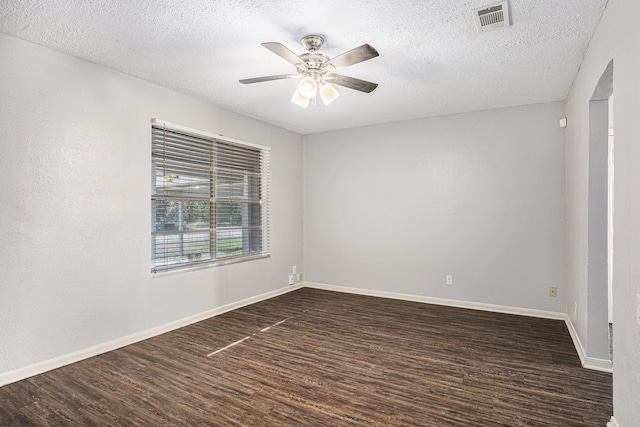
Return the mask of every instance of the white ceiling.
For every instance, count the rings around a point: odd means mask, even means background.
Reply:
[[[494,0],[327,0],[321,1],[273,0],[3,0],[0,4],[0,32],[55,49],[206,100],[216,105],[304,134],[423,117],[560,100],[566,97],[607,0],[510,0],[511,27],[483,34],[478,33],[472,17],[472,9],[492,4]],[[369,95],[338,86],[341,96],[329,106],[320,105],[304,109],[289,102],[298,80],[281,80],[248,85],[239,84],[238,79],[296,72],[293,66],[260,45],[263,41],[281,42],[297,54],[306,52],[298,41],[306,34],[321,34],[326,40],[322,52],[331,57],[366,43],[375,47],[381,56],[342,70],[341,74],[379,83],[378,88]]]

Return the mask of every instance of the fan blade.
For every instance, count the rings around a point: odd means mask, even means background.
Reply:
[[[290,79],[302,77],[299,75],[289,74],[291,75],[276,75],[260,77],[245,79],[239,80],[240,83],[245,84],[249,84],[262,82],[275,80],[286,79]]]
[[[266,42],[261,44],[263,46],[284,59],[297,67],[295,68],[301,67],[305,70],[308,70],[306,63],[297,55],[285,46],[278,42]]]
[[[368,44],[365,44],[346,52],[330,60],[322,67],[322,72],[330,72],[335,69],[342,68],[359,63],[372,58],[379,56],[377,50]]]
[[[331,83],[349,88],[363,92],[369,93],[377,88],[378,84],[347,76],[335,74],[330,75],[326,76],[326,80]]]

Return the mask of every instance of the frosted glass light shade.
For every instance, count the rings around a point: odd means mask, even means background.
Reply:
[[[291,100],[293,103],[298,105],[304,108],[308,107],[310,99],[305,97],[300,94],[298,90],[296,90]]]
[[[323,84],[320,90],[320,96],[322,100],[325,105],[329,105],[332,102],[339,96],[339,92],[335,89],[335,87],[329,84]]]
[[[312,98],[316,95],[317,91],[317,82],[312,77],[308,76],[302,79],[298,87],[298,91],[300,95],[306,98]]]

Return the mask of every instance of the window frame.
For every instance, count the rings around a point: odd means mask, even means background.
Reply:
[[[269,209],[270,187],[270,147],[239,140],[190,128],[154,118],[151,123],[151,273],[155,273],[199,266],[223,265],[270,257],[270,232]],[[177,160],[196,168],[206,170],[202,162],[209,167],[208,188],[208,197],[199,196],[191,198],[181,194],[167,195],[166,190],[171,185],[164,183],[164,193],[158,193],[157,166],[162,167],[164,173],[171,162],[157,155],[157,130],[176,136],[191,138],[199,144],[210,144],[210,154],[192,161],[193,156],[187,155]],[[185,230],[180,216],[178,229],[166,229],[168,214],[158,205],[177,203],[181,215],[184,201],[208,206],[208,228]],[[235,205],[235,213],[240,206],[240,224],[219,225],[220,219],[217,214],[225,205],[232,212],[231,205]],[[200,244],[207,258],[201,259],[184,254],[184,236],[199,236],[205,239],[201,241],[187,241],[188,245]],[[218,244],[224,240],[237,240],[239,237],[242,243],[242,253],[231,253],[222,256]],[[235,162],[234,150],[240,152],[240,160],[226,167],[217,157],[227,155]],[[167,255],[167,245],[179,246],[179,255]],[[161,256],[162,252],[157,252],[157,245],[165,245],[165,257]],[[165,221],[158,230],[158,216],[162,216],[163,211]],[[241,195],[237,194],[238,184],[241,180]],[[226,234],[230,237],[221,238],[219,233]],[[168,146],[163,139],[163,149]],[[245,161],[247,169],[241,169]],[[224,188],[226,197],[221,197]],[[165,175],[173,178],[179,175]],[[207,243],[209,252],[205,250]],[[172,242],[167,244],[167,238]]]

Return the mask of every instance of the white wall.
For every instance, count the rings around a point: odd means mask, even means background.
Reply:
[[[640,415],[640,327],[636,322],[636,295],[640,294],[640,199],[638,190],[640,186],[640,86],[637,81],[640,74],[640,27],[636,24],[640,13],[640,3],[636,0],[610,0],[597,30],[590,44],[580,70],[566,101],[566,107],[569,125],[566,138],[566,189],[568,284],[568,312],[582,342],[588,341],[588,244],[589,110],[589,101],[598,82],[608,63],[613,59],[613,70],[615,134],[614,241],[614,271],[613,286],[614,308],[613,382],[614,386],[614,417],[620,427],[637,426]],[[578,309],[576,315],[573,308],[576,303]]]
[[[558,120],[564,116],[564,103],[558,102],[409,121],[304,136],[304,252],[307,281],[367,289],[560,312],[566,308],[564,225],[564,130],[559,128]],[[552,285],[558,286],[558,298],[549,298],[547,288]],[[453,286],[445,285],[445,275],[453,275]]]
[[[0,174],[0,374],[50,359],[286,286],[292,264],[302,270],[302,136],[217,108],[206,103],[135,78],[7,36],[0,34]],[[152,275],[150,271],[150,119],[154,117],[201,130],[272,147],[272,258],[232,265]]]

